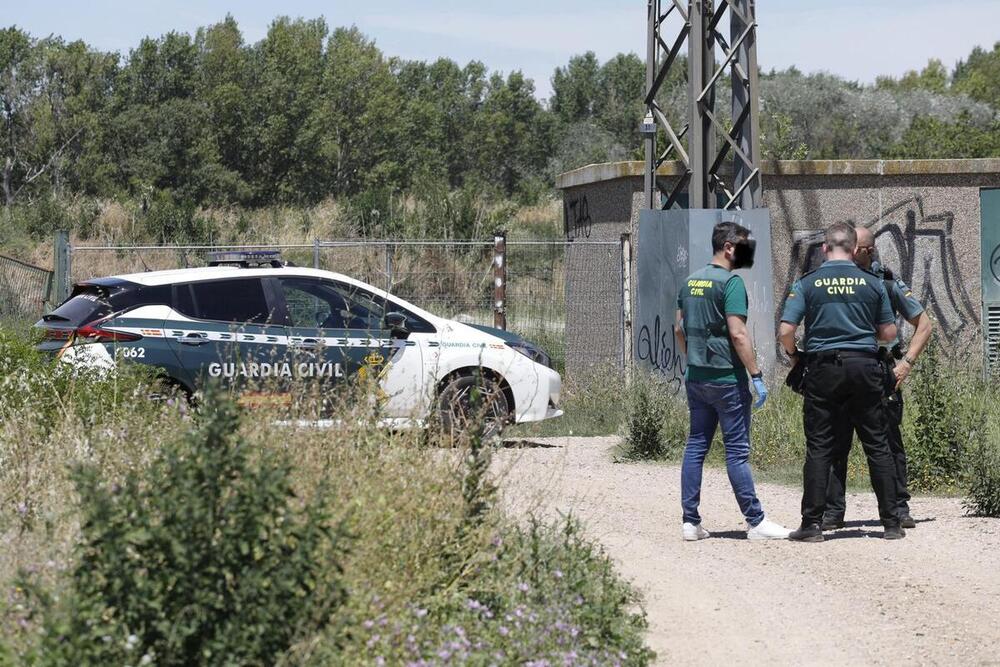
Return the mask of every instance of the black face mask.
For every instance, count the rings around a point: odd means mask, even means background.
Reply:
[[[748,239],[734,245],[733,268],[738,269],[750,268],[753,266],[756,246],[756,241],[752,239]]]

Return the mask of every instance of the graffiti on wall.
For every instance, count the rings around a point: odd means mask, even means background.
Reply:
[[[879,256],[883,264],[904,280],[936,320],[940,331],[949,339],[959,337],[979,324],[978,312],[966,289],[966,279],[962,276],[953,241],[954,214],[950,211],[928,214],[919,194],[892,204],[873,219],[863,224],[874,232]],[[783,298],[787,297],[788,289],[793,281],[804,273],[818,267],[822,262],[823,231],[796,232]]]
[[[589,210],[589,204],[586,195],[564,199],[564,232],[568,240],[579,238],[589,238],[591,234],[592,222]]]
[[[686,356],[680,352],[671,319],[667,319],[665,324],[661,324],[661,316],[657,313],[651,325],[641,325],[636,341],[636,355],[639,361],[645,361],[675,393],[682,387],[686,364]]]

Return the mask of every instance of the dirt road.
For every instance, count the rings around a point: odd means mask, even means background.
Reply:
[[[649,644],[658,652],[658,664],[1000,664],[1000,520],[966,517],[957,499],[919,497],[911,505],[919,526],[900,541],[882,541],[874,497],[870,492],[848,495],[848,528],[828,535],[825,543],[749,542],[724,470],[706,469],[702,498],[703,525],[713,533],[710,539],[688,544],[680,539],[679,469],[676,465],[611,463],[612,438],[551,438],[537,440],[550,446],[500,450],[495,462],[502,474],[505,499],[518,511],[573,511],[615,559],[621,572],[643,592],[650,623]],[[800,490],[790,487],[758,483],[758,494],[769,517],[788,526],[798,526]]]

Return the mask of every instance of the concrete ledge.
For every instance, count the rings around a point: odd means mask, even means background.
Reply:
[[[902,160],[771,160],[762,162],[762,170],[765,175],[920,175],[1000,173],[1000,159],[994,158],[976,159]],[[644,176],[644,164],[641,160],[588,165],[559,175],[556,179],[556,188],[562,189],[618,179]],[[680,162],[667,162],[656,171],[661,176],[680,176],[683,172]]]

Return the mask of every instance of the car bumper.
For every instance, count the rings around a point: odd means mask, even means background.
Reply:
[[[519,391],[515,388],[514,393],[516,412],[515,422],[520,423],[544,420],[560,416],[564,413],[558,406],[561,396],[561,376],[556,371],[535,363],[536,371],[536,383],[529,383]]]

